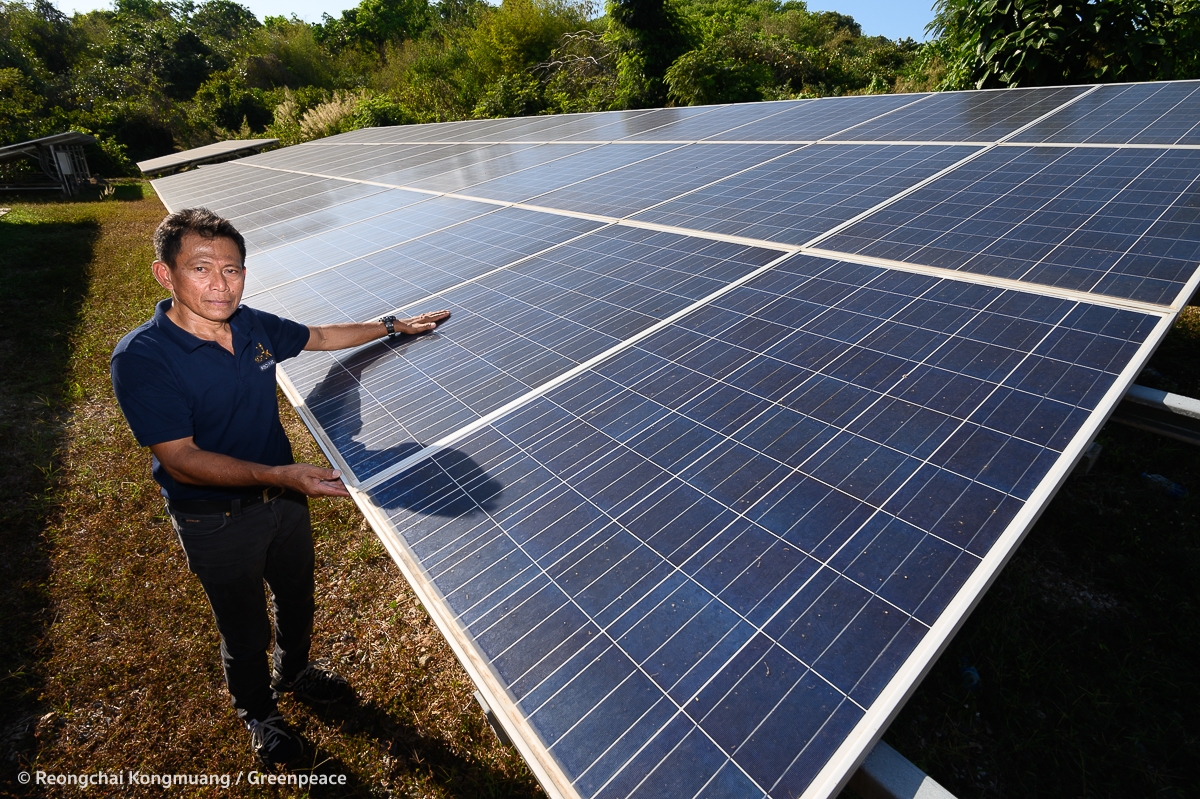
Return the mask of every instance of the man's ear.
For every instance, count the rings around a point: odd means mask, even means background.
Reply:
[[[151,269],[154,276],[159,284],[169,292],[173,292],[173,284],[171,267],[165,261],[157,260],[152,263]]]

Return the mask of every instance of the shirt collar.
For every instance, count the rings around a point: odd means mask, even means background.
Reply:
[[[185,351],[189,353],[210,342],[184,330],[171,320],[167,313],[172,306],[172,299],[168,297],[160,301],[156,306],[153,322],[173,341]],[[253,320],[251,314],[242,313],[243,306],[239,306],[230,320],[235,352],[240,352],[250,345],[252,336],[251,331]]]

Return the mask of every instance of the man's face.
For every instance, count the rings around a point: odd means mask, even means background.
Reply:
[[[244,288],[245,272],[236,242],[226,237],[209,238],[190,232],[183,236],[174,269],[159,260],[155,262],[153,271],[160,284],[172,293],[176,304],[182,306],[179,311],[209,322],[226,322],[238,308]]]

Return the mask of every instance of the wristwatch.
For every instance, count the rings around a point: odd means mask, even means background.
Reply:
[[[378,321],[384,324],[387,331],[388,338],[395,338],[397,334],[395,327],[396,317],[391,315],[380,318]]]

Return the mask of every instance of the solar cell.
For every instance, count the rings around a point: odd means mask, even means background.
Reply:
[[[1030,520],[1021,507],[1057,464],[1078,454],[1083,424],[1160,320],[1137,313],[797,256],[767,273],[368,491],[409,561],[446,613],[447,627],[491,665],[493,687],[540,739],[543,767],[561,772],[579,796],[710,796],[720,787],[734,795],[800,796],[857,725],[870,726],[872,704],[960,592],[979,591],[982,558]]]
[[[384,191],[383,187],[372,186],[322,178],[250,168],[242,165],[222,164],[157,180],[153,184],[164,203],[175,211],[197,201],[197,186],[203,187],[202,204],[237,223],[239,230],[248,231],[319,209]],[[213,174],[206,176],[199,174],[211,170]]]
[[[976,92],[952,92],[931,94],[919,102],[905,106],[888,114],[842,131],[835,138],[840,141],[931,141],[954,142],[995,142],[1087,91],[1089,87],[1055,87],[1051,88],[1011,89]]]
[[[1200,127],[1196,110],[1200,105],[1200,81],[1165,83],[1105,85],[1044,121],[1012,138],[1016,142],[1045,142],[1123,144],[1200,144]]]
[[[372,186],[318,178],[309,178],[301,182],[290,185],[287,191],[273,194],[266,204],[257,199],[241,197],[237,204],[212,209],[236,222],[240,230],[252,231],[260,227],[287,220],[328,207],[335,207],[339,204],[383,192],[383,187]]]
[[[683,195],[634,216],[635,220],[791,244],[801,244],[977,151],[971,147],[952,146],[812,145],[704,188]]]
[[[410,143],[432,141],[466,141],[476,134],[499,128],[513,127],[514,120],[484,119],[482,120],[464,120],[442,123],[431,123],[362,129],[333,136],[319,141],[318,146],[326,144],[359,143]]]
[[[486,120],[472,126],[462,126],[448,131],[443,125],[431,140],[462,141],[518,141],[521,133],[535,127],[555,127],[564,123],[564,118],[553,116],[524,117],[505,119]],[[447,135],[450,137],[442,140],[442,135]],[[635,114],[640,112],[624,112],[628,114]]]
[[[1160,304],[1173,303],[1200,261],[1200,220],[1195,209],[1200,195],[1200,152],[1193,150],[1008,147],[994,149],[821,243],[823,249],[990,275]]]
[[[235,220],[240,231],[251,235],[258,229],[303,218],[309,214],[357,201],[370,204],[369,198],[376,197],[387,192],[383,187],[321,179],[311,179],[291,188],[287,194],[273,197],[272,202],[264,205],[255,200],[243,201],[226,209],[223,215]]]

